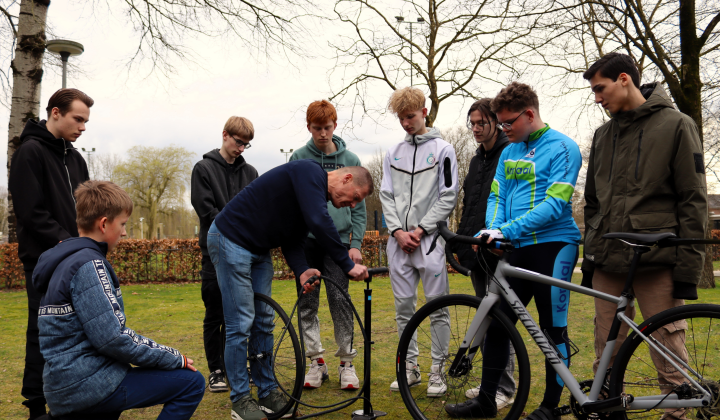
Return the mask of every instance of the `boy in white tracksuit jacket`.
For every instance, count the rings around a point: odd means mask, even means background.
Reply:
[[[417,286],[421,278],[427,301],[449,294],[449,286],[442,238],[431,255],[426,255],[430,247],[437,222],[446,220],[456,205],[458,192],[457,163],[454,148],[442,139],[437,129],[425,127],[426,108],[424,95],[419,89],[405,88],[397,91],[390,97],[389,108],[397,116],[406,133],[404,141],[390,148],[385,157],[383,177],[380,195],[385,218],[391,237],[388,241],[387,251],[392,287],[395,298],[398,335],[401,336],[410,318],[414,315],[417,301]],[[442,355],[447,351],[450,329],[448,318],[438,311],[431,319],[433,342],[443,343],[443,349],[434,349],[444,352],[423,356],[432,358],[427,396],[432,397],[443,396],[447,389],[441,374]],[[406,362],[408,385],[417,385],[421,380],[417,361],[418,351],[416,345],[409,347]],[[398,391],[397,380],[391,384],[391,390]]]

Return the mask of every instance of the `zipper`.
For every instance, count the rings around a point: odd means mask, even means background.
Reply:
[[[73,190],[69,172],[66,162],[67,152],[67,146],[66,148],[65,146],[64,151],[63,163],[65,167],[68,181],[68,183],[70,190],[70,195],[75,205],[76,204],[77,204],[73,194]]]
[[[638,145],[638,149],[636,165],[635,176],[635,180],[639,179],[638,178],[639,164],[641,153],[641,145],[643,134],[643,130],[641,129],[639,137]]]
[[[610,181],[611,180],[613,164],[614,162],[614,156],[616,144],[617,134],[616,132],[613,137],[613,144],[611,157],[610,172],[609,170],[608,181]]]
[[[415,146],[415,150],[413,156],[413,161],[411,175],[410,197],[409,204],[408,212],[406,213],[406,217],[405,228],[407,232],[408,226],[408,218],[412,207],[413,189],[414,178],[415,162],[417,150],[417,146],[416,139],[415,135],[413,135],[413,143]]]

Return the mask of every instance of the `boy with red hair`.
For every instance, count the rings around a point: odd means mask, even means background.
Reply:
[[[330,257],[310,232],[304,248],[309,266],[317,269],[342,287],[342,291],[333,286],[326,286],[326,292],[334,327],[334,335],[338,349],[334,355],[341,359],[338,369],[340,389],[359,389],[359,382],[352,361],[357,354],[356,350],[352,348],[354,328],[353,314],[342,294],[348,290],[348,279],[344,272]],[[337,115],[335,107],[326,100],[312,102],[308,107],[306,117],[308,130],[312,135],[307,144],[294,152],[289,161],[309,158],[318,162],[327,173],[347,166],[362,166],[359,158],[353,153],[347,150],[345,142],[333,133],[337,126]],[[306,345],[306,353],[311,360],[311,365],[304,382],[306,388],[319,388],[324,380],[328,379],[328,368],[323,358],[325,350],[321,345],[319,320],[317,315],[319,304],[320,286],[300,300],[299,314]],[[364,199],[354,207],[337,208],[328,202],[328,210],[352,261],[357,264],[362,262],[361,247],[366,225],[366,213]],[[301,285],[298,279],[298,291]]]

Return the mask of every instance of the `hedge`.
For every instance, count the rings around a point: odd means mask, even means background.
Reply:
[[[129,239],[121,240],[115,250],[109,254],[108,258],[121,282],[183,282],[200,280],[201,254],[197,238],[191,239],[163,239],[155,240]],[[0,244],[0,288],[23,288],[25,283],[22,264],[17,256],[17,244]],[[371,267],[387,266],[387,257],[385,252],[387,237],[366,237],[362,245],[363,263]],[[271,251],[275,275],[274,279],[290,279],[294,277],[279,248]]]
[[[109,254],[108,258],[121,282],[183,282],[200,280],[201,256],[197,238],[191,239],[165,239],[155,240],[129,239],[121,240],[115,250]],[[0,244],[0,288],[24,288],[25,279],[22,265],[17,256],[17,244]],[[369,267],[387,266],[386,247],[388,236],[365,236],[362,247],[363,263]],[[279,248],[271,251],[275,279],[282,280],[295,278]],[[720,246],[713,245],[711,253],[713,261],[720,260]],[[720,230],[712,230],[713,238],[720,239]],[[448,265],[449,272],[454,272]]]

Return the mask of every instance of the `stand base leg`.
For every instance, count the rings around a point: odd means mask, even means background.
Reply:
[[[364,410],[357,410],[352,413],[351,418],[354,420],[373,420],[379,417],[388,415],[385,412],[374,410],[370,413],[365,413]]]

